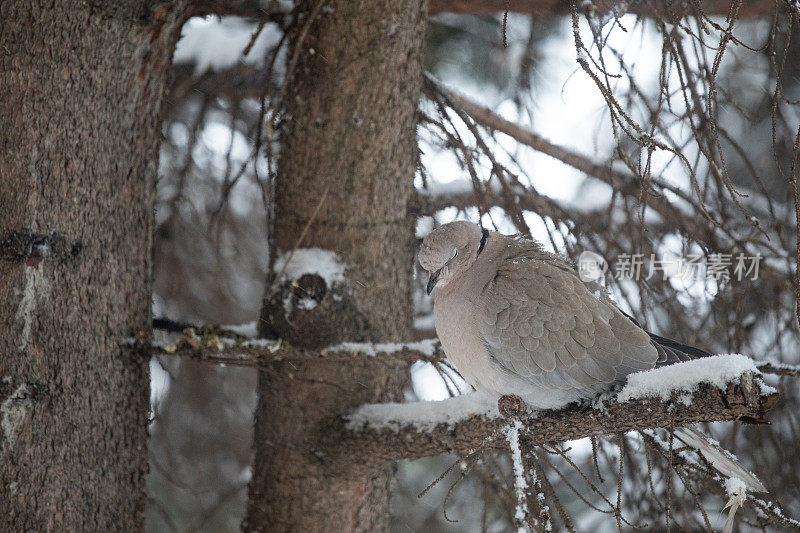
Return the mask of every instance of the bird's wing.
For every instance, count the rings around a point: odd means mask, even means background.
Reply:
[[[491,356],[510,371],[518,375],[557,389],[583,389],[599,383],[612,383],[632,372],[653,368],[659,356],[647,333],[622,314],[613,303],[595,297],[574,273],[557,264],[527,257],[514,257],[502,261],[492,281],[484,289],[479,329],[485,345]]]

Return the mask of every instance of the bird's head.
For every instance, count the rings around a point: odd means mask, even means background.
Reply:
[[[476,224],[466,221],[456,221],[438,227],[424,238],[420,248],[418,256],[420,264],[430,275],[429,281],[427,285],[427,292],[429,295],[436,286],[443,287],[470,268],[482,250],[489,232]]]

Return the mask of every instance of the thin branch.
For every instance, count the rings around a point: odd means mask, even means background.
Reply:
[[[540,152],[605,183],[615,190],[630,196],[640,196],[642,192],[648,192],[648,185],[635,175],[614,170],[610,167],[569,149],[555,144],[533,132],[501,117],[489,109],[443,86],[427,74],[424,79],[423,89],[429,96],[441,95],[454,107],[458,108],[484,127],[504,133],[520,143]],[[716,244],[718,240],[714,227],[705,224],[701,224],[682,213],[673,205],[661,198],[652,198],[647,204],[665,219],[675,223],[686,234],[707,242]],[[691,201],[680,189],[653,177],[650,181],[688,201]],[[737,240],[728,236],[731,241]]]
[[[192,332],[170,345],[155,345],[148,348],[152,356],[177,356],[211,364],[251,367],[266,367],[272,358],[286,356],[287,352],[299,354],[307,353],[289,348],[279,340],[259,339],[249,339],[217,326],[196,326],[186,323],[176,322],[163,318],[156,318],[153,322],[153,328],[171,332]],[[397,357],[410,362],[422,361],[449,364],[438,342],[433,353],[423,353],[411,348],[403,348],[396,351],[379,353],[383,356]],[[800,377],[800,365],[792,365],[767,361],[756,362],[756,366],[761,373],[782,376]],[[139,340],[131,339],[127,347],[139,351],[143,350]],[[344,353],[344,351],[333,351],[324,348],[320,353],[325,357],[333,353]],[[347,353],[359,353],[373,357],[374,353],[365,353],[352,350]]]

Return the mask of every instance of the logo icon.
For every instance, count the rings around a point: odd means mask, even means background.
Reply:
[[[581,280],[585,282],[596,281],[603,278],[608,269],[608,265],[604,258],[595,252],[587,251],[583,251],[578,258],[578,273]]]

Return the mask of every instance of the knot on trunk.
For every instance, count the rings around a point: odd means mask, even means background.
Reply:
[[[51,256],[64,260],[79,254],[82,247],[81,242],[69,242],[65,236],[57,231],[48,234],[36,233],[26,230],[11,232],[0,239],[0,259],[12,262],[22,262],[35,268],[44,259]]]
[[[327,283],[322,277],[316,274],[304,274],[296,281],[293,293],[296,298],[301,301],[307,298],[317,303],[321,302],[328,291]]]
[[[305,273],[295,280],[287,279],[282,281],[270,296],[268,295],[262,309],[261,335],[267,337],[280,338],[299,348],[318,349],[348,341],[356,342],[369,340],[368,321],[358,308],[346,282],[337,282],[330,284],[320,275],[313,273]]]

